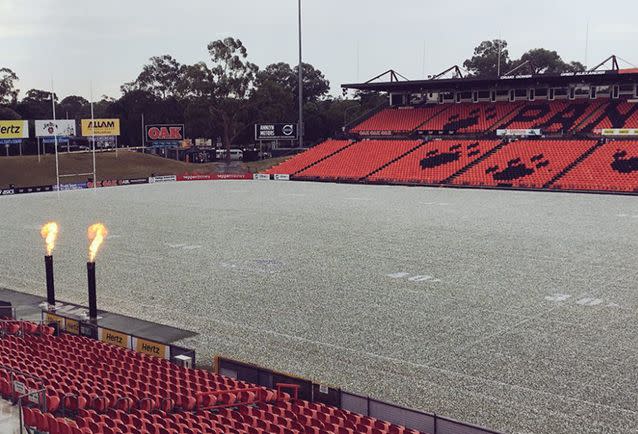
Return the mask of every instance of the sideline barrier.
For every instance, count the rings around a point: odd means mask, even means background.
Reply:
[[[260,173],[256,173],[253,175],[253,179],[256,180],[270,180],[270,175],[268,174]]]
[[[106,180],[98,181],[95,185],[92,180],[87,183],[88,188],[101,187],[107,187],[128,185],[132,185],[145,184],[149,183],[149,178],[134,178],[132,179],[122,179]]]
[[[253,179],[253,174],[248,172],[244,173],[223,173],[201,174],[183,174],[177,175],[176,180],[179,181],[197,181],[220,180],[236,180]]]
[[[152,184],[152,183],[173,182],[177,180],[177,176],[175,175],[164,175],[160,176],[148,177],[148,182]]]
[[[83,336],[151,356],[165,359],[174,362],[177,356],[189,356],[192,360],[192,365],[195,366],[195,351],[191,349],[169,344],[158,342],[144,337],[131,334],[124,331],[107,328],[69,317],[59,313],[54,313],[42,310],[42,320],[44,324],[48,324],[55,323],[59,332],[65,332],[70,334]]]
[[[99,188],[106,187],[132,185],[150,184],[179,181],[194,181],[217,180],[250,180],[254,179],[254,175],[249,172],[243,173],[229,173],[195,174],[165,175],[144,178],[136,178],[117,180],[99,180],[95,186],[92,180],[85,183],[78,183],[60,184],[59,191],[70,191],[97,187]],[[0,196],[8,196],[18,194],[58,191],[57,185],[47,185],[45,186],[23,187],[17,187],[0,189]]]
[[[313,402],[318,402],[333,406],[400,425],[423,432],[434,434],[502,434],[495,431],[434,414],[415,410],[392,404],[369,397],[344,391],[338,388],[318,384],[311,381],[288,374],[281,373],[254,365],[215,355],[214,362],[214,369],[216,373],[236,379],[271,388],[278,383],[285,383],[299,386],[299,398]]]
[[[70,191],[75,190],[84,189],[88,188],[88,184],[86,182],[84,183],[75,183],[61,184],[59,185],[59,190],[62,191]],[[58,186],[54,184],[53,188],[53,192],[58,190]]]
[[[50,192],[54,190],[54,186],[52,185],[45,185],[41,186],[25,187],[20,187],[14,188],[15,194],[25,194],[29,193],[46,192]]]

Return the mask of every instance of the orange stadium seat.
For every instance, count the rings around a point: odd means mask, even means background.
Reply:
[[[340,152],[320,162],[297,174],[296,178],[304,179],[343,180],[355,181],[365,177],[419,146],[423,142],[416,140],[363,140],[352,145]]]
[[[442,182],[469,164],[497,146],[502,141],[496,140],[435,140],[428,143],[411,153],[389,165],[368,178],[369,181],[390,182],[419,183],[431,184]]]
[[[375,114],[362,122],[349,131],[353,133],[376,132],[384,132],[405,133],[415,130],[421,124],[442,111],[447,109],[449,105],[431,105],[423,107],[394,107],[385,109]]]
[[[508,144],[493,154],[453,180],[452,184],[484,186],[508,186],[532,188],[542,188],[563,170],[597,143],[593,140],[520,140]]]
[[[594,152],[557,181],[553,186],[557,188],[580,190],[615,191],[638,192],[638,141],[612,141],[598,148]]]
[[[267,174],[285,174],[292,175],[325,158],[343,149],[353,142],[349,140],[335,140],[329,139],[305,151],[290,158],[266,171]]]
[[[325,405],[296,399],[291,403],[289,395],[203,370],[182,368],[165,360],[75,335],[52,336],[33,323],[18,323],[18,333],[0,335],[0,364],[31,375],[16,374],[15,378],[23,382],[29,389],[36,390],[42,385],[46,388],[47,407],[44,412],[23,402],[23,421],[26,426],[51,434],[189,434],[212,433],[265,434],[331,433],[418,434],[414,430]],[[0,368],[0,392],[4,398],[14,397],[7,371]],[[176,405],[161,405],[169,397]],[[119,408],[124,399],[132,403]]]

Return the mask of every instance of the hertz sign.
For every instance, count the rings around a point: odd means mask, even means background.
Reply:
[[[100,340],[103,342],[118,346],[124,348],[130,348],[129,343],[129,335],[115,331],[109,329],[101,328],[101,335]]]
[[[81,119],[81,129],[83,137],[100,136],[120,136],[120,119]]]
[[[166,345],[151,341],[140,338],[136,338],[136,351],[142,353],[152,356],[162,358],[166,358]]]
[[[166,142],[174,143],[181,142],[184,138],[184,124],[163,124],[161,125],[146,125],[146,141],[153,143],[168,143]]]
[[[0,120],[0,139],[20,139],[29,137],[28,121],[16,120]]]

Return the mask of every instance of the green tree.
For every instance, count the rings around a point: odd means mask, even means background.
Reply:
[[[142,71],[134,82],[126,83],[122,86],[123,93],[133,90],[143,90],[151,93],[160,98],[175,97],[179,97],[181,89],[180,85],[186,68],[169,55],[151,57],[149,64],[143,66]]]
[[[209,71],[207,82],[211,100],[209,108],[211,114],[222,128],[222,141],[226,149],[226,160],[230,162],[230,150],[232,145],[241,134],[246,132],[247,128],[250,124],[250,120],[246,116],[247,111],[254,108],[258,102],[250,101],[249,97],[255,82],[258,66],[247,60],[247,50],[239,39],[229,37],[222,40],[214,41],[208,44],[208,49],[212,62],[212,66]]]
[[[37,89],[30,89],[25,96],[16,106],[16,111],[21,115],[23,119],[51,119],[52,115],[51,92]],[[55,102],[59,98],[54,94]],[[56,103],[56,112],[58,108]]]
[[[258,87],[267,82],[275,83],[282,88],[291,92],[296,102],[298,98],[298,65],[292,68],[289,64],[282,62],[269,65],[258,73],[256,82]],[[330,88],[330,84],[321,71],[310,64],[302,63],[303,75],[303,95],[304,103],[310,102],[314,102],[326,96]]]
[[[474,55],[470,58],[464,61],[463,65],[470,75],[479,78],[492,78],[497,77],[499,68],[499,59],[500,61],[500,70],[501,74],[507,72],[511,66],[511,62],[509,56],[509,52],[507,48],[508,44],[505,40],[496,39],[491,41],[487,40],[482,42],[474,49]]]
[[[521,68],[524,70],[527,69],[534,74],[543,74],[547,73],[552,74],[556,74],[566,72],[575,72],[584,71],[585,67],[579,62],[565,62],[557,52],[541,48],[535,48],[537,49],[532,49],[523,54],[519,60],[514,61],[512,67],[515,67],[524,63],[525,62],[529,62]]]
[[[15,82],[18,81],[18,77],[11,69],[2,67],[4,68],[0,68],[0,104],[9,105],[15,105],[19,91],[19,90],[15,88]]]
[[[68,117],[70,119],[82,118],[90,116],[90,105],[89,101],[82,97],[73,95],[66,97],[59,102],[59,117]]]

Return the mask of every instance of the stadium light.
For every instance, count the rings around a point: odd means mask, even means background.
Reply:
[[[55,95],[53,87],[53,80],[51,80],[51,91],[52,113],[54,125],[54,138],[55,156],[56,178],[57,190],[59,195],[60,189],[60,185],[59,164],[58,147],[57,126],[55,104]]]
[[[302,59],[302,17],[301,0],[298,0],[298,42],[299,54],[298,77],[298,115],[299,123],[298,127],[299,141],[299,148],[303,147],[304,128],[303,119],[303,82]]]

